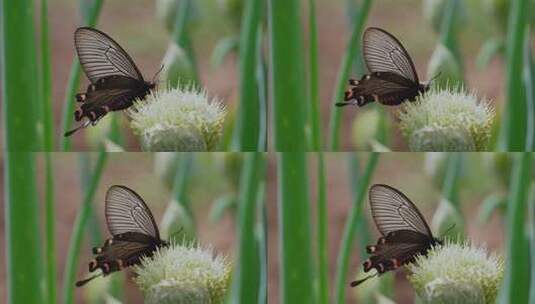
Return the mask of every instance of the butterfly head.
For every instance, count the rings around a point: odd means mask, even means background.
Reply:
[[[437,238],[433,238],[431,242],[431,246],[441,246],[443,245],[443,241],[442,240]]]
[[[156,84],[156,83],[151,81],[151,82],[146,81],[145,84],[145,85],[148,89],[149,90],[153,90],[155,88]]]
[[[431,83],[431,81],[427,82],[424,82],[420,83],[418,89],[419,93],[423,93],[422,94],[426,92],[430,89]]]
[[[165,248],[169,247],[170,243],[164,240],[159,240],[158,247],[162,247]]]

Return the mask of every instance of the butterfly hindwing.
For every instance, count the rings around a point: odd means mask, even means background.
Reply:
[[[351,88],[345,92],[344,101],[345,102],[337,104],[340,106],[354,104],[361,106],[374,101],[387,105],[399,105],[403,100],[412,99],[418,95],[418,89],[414,87],[410,81],[396,74],[389,72],[376,72],[365,75],[359,80],[350,80],[349,83]]]
[[[426,235],[410,230],[399,230],[388,234],[388,235],[379,239],[376,245],[367,246],[367,252],[373,255],[363,263],[364,271],[367,272],[373,268],[375,268],[379,273],[383,273],[387,271],[394,270],[408,263],[413,262],[417,254],[424,254],[429,249],[432,240]]]

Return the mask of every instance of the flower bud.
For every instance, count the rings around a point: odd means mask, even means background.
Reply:
[[[212,249],[204,249],[197,245],[187,246],[180,246],[172,243],[169,247],[159,249],[152,258],[143,259],[141,265],[135,266],[134,270],[137,274],[135,281],[143,293],[147,304],[160,303],[179,303],[198,304],[212,303],[217,304],[224,303],[230,288],[231,276],[231,267],[225,256],[215,256]]]
[[[226,112],[223,105],[217,100],[208,101],[207,92],[188,87],[186,88],[163,88],[148,95],[145,99],[135,101],[133,106],[127,112],[131,118],[131,127],[140,138],[143,150],[150,151],[211,151],[216,148],[222,134],[224,120]]]
[[[470,94],[449,90],[442,90],[432,89],[421,96],[414,102],[406,102],[398,114],[400,121],[400,127],[407,140],[411,151],[481,151],[485,149],[489,140],[494,116],[494,111],[486,101],[479,101],[475,94]]]
[[[448,242],[443,246],[433,247],[426,256],[417,256],[416,263],[407,265],[411,273],[408,278],[419,296],[425,303],[494,303],[503,277],[503,259],[495,255],[489,255],[485,248],[476,247],[470,244],[456,244]]]

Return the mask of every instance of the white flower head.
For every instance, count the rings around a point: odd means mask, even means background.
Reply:
[[[142,100],[136,100],[131,108],[126,111],[131,118],[131,126],[135,134],[139,135],[144,150],[151,151],[213,151],[221,138],[226,111],[221,102],[215,99],[209,101],[206,91],[189,86],[174,88],[164,87],[152,92]]]
[[[433,88],[431,90],[420,96],[413,102],[406,102],[398,113],[402,132],[408,141],[409,147],[412,151],[481,151],[485,149],[491,134],[491,129],[495,114],[493,109],[486,100],[480,100],[474,93],[467,93],[457,90],[440,90]]]
[[[458,244],[447,241],[445,245],[435,247],[428,251],[427,257],[418,255],[415,264],[409,264],[408,268],[411,274],[407,277],[424,303],[494,303],[502,281],[504,264],[502,258],[493,254],[489,255],[486,249],[481,247],[476,247],[468,243]]]
[[[141,265],[135,266],[134,270],[137,274],[135,281],[142,291],[145,297],[145,303],[188,303],[192,304],[205,303],[224,303],[230,288],[231,274],[231,266],[226,257],[221,255],[215,255],[211,248],[205,249],[197,245],[184,246],[171,243],[168,247],[158,249],[152,258],[143,259]]]

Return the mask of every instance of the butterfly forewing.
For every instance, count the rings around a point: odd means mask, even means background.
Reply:
[[[75,35],[75,44],[79,60],[85,73],[91,82],[95,83],[100,79],[108,76],[119,75],[132,78],[142,82],[144,81],[142,75],[126,51],[108,35],[95,29],[86,27],[81,27],[76,30]]]
[[[105,202],[105,213],[109,231],[113,236],[130,232],[136,232],[148,235],[156,239],[160,239],[159,232],[153,217],[149,209],[141,197],[132,190],[124,186],[120,186],[114,185],[107,191]]]
[[[396,37],[379,28],[371,27],[367,28],[363,36],[363,50],[364,60],[370,72],[391,72],[401,75],[416,84],[420,83],[413,63],[408,53]]]
[[[378,229],[383,236],[385,236],[392,232],[399,230],[410,230],[432,237],[431,232],[424,218],[412,202],[402,193],[396,189],[386,185],[377,184],[372,186],[369,192],[369,198],[372,211],[372,215]]]

